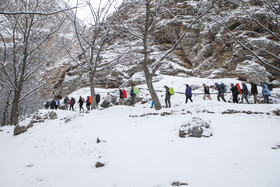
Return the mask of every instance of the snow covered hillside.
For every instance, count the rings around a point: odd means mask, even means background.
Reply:
[[[114,105],[110,108],[83,113],[77,111],[54,111],[58,118],[40,123],[36,123],[24,133],[13,137],[13,126],[0,127],[0,173],[0,186],[11,187],[17,187],[21,186],[32,187],[43,186],[80,187],[164,187],[177,186],[206,187],[280,187],[280,118],[279,114],[280,104],[238,104],[218,102],[215,94],[216,90],[211,89],[212,99],[203,101],[202,95],[193,95],[193,102],[185,103],[185,96],[178,92],[184,92],[185,84],[191,85],[194,93],[202,93],[202,83],[213,86],[215,82],[234,83],[238,81],[231,79],[222,79],[218,80],[195,78],[185,78],[161,76],[159,81],[154,84],[156,89],[163,92],[158,92],[160,100],[164,106],[164,85],[175,87],[175,95],[171,97],[171,108],[164,108],[158,112],[150,108],[151,102],[145,85],[137,86],[139,91],[138,97],[143,97],[142,103],[137,103],[135,107]],[[198,126],[207,123],[204,134],[210,136],[199,138],[187,136],[183,138],[178,135],[189,127]],[[85,97],[89,94],[89,88],[83,88],[69,95],[78,99],[79,94]],[[106,92],[117,93],[116,90],[98,89],[97,93],[104,97]],[[48,114],[51,110],[39,110],[40,115]],[[280,94],[280,89],[273,89],[273,94]],[[103,163],[104,167],[95,167],[98,162]],[[227,100],[231,100],[231,94],[227,93]],[[29,119],[21,123],[27,123]]]

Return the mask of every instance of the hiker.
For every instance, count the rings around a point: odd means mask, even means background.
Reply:
[[[63,101],[65,108],[65,110],[68,110],[69,97],[67,96],[66,95]]]
[[[69,110],[71,111],[71,107],[74,112],[74,108],[75,100],[72,96],[69,102],[70,106]]]
[[[217,99],[219,102],[221,97],[223,101],[226,102],[225,97],[224,99],[225,87],[224,89],[225,86],[222,82],[222,84],[215,83],[216,88],[217,86],[218,92]],[[223,84],[224,86],[221,85]]]
[[[97,94],[95,96],[96,106],[97,110],[98,109],[98,105],[100,101],[100,96],[101,95]]]
[[[119,89],[120,98],[119,99],[118,103],[119,105],[123,105],[124,103],[123,90]]]
[[[131,90],[130,94],[132,98],[131,105],[132,106],[134,106],[136,94],[138,93],[138,91],[134,83],[132,83]]]
[[[111,93],[107,93],[107,95],[105,99],[106,105],[105,103],[105,108],[108,108],[111,102],[112,102],[112,98],[110,94]]]
[[[209,86],[207,86],[204,82],[203,84],[204,90],[204,94],[203,99],[204,101],[207,97],[210,101],[211,100],[209,88]]]
[[[258,91],[257,86],[255,83],[251,82],[250,85],[251,83],[251,93],[253,96],[254,104],[259,103],[258,99],[257,98]]]
[[[171,107],[171,102],[170,101],[171,95],[169,91],[169,86],[168,88],[165,84],[164,88],[166,89],[165,100],[166,108],[168,108],[168,106]]]
[[[243,103],[244,97],[246,101],[249,105],[249,102],[247,98],[248,93],[248,89],[246,84],[244,83],[246,82],[242,82],[242,87],[241,91],[242,91],[241,103]]]
[[[83,105],[84,101],[84,97],[83,99],[81,95],[78,102],[79,104],[79,109],[80,113],[82,109],[84,111]]]
[[[231,89],[230,90],[232,91],[233,103],[238,103],[238,94],[239,92],[237,86],[234,86],[234,84],[231,84]]]
[[[186,85],[186,92],[185,90],[186,102],[185,103],[189,102],[188,101],[189,98],[192,103],[194,101],[191,99],[192,95],[192,91],[191,87],[187,84]]]
[[[151,108],[155,107],[154,106],[154,101],[152,101],[150,109]]]
[[[89,111],[90,110],[91,102],[91,96],[87,96],[86,105],[87,110]]]
[[[123,99],[125,105],[127,102],[127,94],[126,90],[123,89],[122,91],[123,93]]]
[[[57,110],[60,105],[60,101],[57,99],[55,103],[55,110]]]
[[[51,101],[50,108],[51,109],[55,109],[55,107],[56,103],[54,99]]]
[[[269,96],[271,95],[270,91],[268,87],[268,84],[265,82],[263,82],[261,83],[262,87],[262,92],[264,99],[264,103],[268,103],[269,105]]]

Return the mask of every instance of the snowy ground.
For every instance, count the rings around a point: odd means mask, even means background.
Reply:
[[[109,187],[170,187],[173,182],[187,183],[193,187],[280,187],[280,149],[271,149],[280,145],[280,117],[275,115],[271,112],[280,109],[280,104],[263,104],[253,105],[218,102],[213,93],[211,101],[203,101],[201,95],[193,97],[194,102],[185,104],[185,96],[175,93],[171,100],[173,108],[165,108],[159,111],[150,108],[150,102],[143,104],[137,103],[135,107],[123,106],[115,106],[102,110],[96,110],[89,113],[83,113],[57,110],[58,119],[37,123],[24,134],[13,136],[13,127],[2,127],[0,134],[0,186],[11,187],[24,186],[28,187],[49,186],[72,187],[80,186]],[[179,138],[179,132],[180,126],[194,117],[199,117],[206,121],[211,121],[211,128],[214,135],[209,138]],[[166,77],[155,84],[156,89],[163,90],[164,85],[173,86],[176,92],[184,92],[184,83],[201,86],[204,81],[208,85],[223,81],[228,84],[236,81],[231,79],[215,80],[192,78],[187,79]],[[261,112],[265,114],[248,114],[244,113],[224,114],[221,113],[230,109],[240,111]],[[79,95],[85,96],[89,94],[89,89],[81,89],[72,94],[77,99]],[[144,85],[138,86],[141,96],[149,99]],[[95,165],[98,161],[104,163],[104,167],[96,168]],[[164,103],[164,92],[159,94],[162,104]],[[105,97],[107,91],[112,92],[114,90],[99,90]],[[193,92],[201,93],[201,87]],[[158,113],[158,115],[146,115],[150,113]],[[96,142],[97,138],[101,139],[101,143]],[[41,110],[42,114],[49,110]],[[66,119],[71,119],[65,124]],[[276,88],[274,92],[280,92]],[[165,112],[169,114],[162,116]]]

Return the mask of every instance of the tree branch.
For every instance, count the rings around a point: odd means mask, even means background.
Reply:
[[[0,15],[37,15],[44,16],[48,16],[61,13],[75,9],[79,8],[77,7],[73,7],[71,8],[65,9],[53,12],[48,13],[36,12],[26,12],[22,11],[16,12],[8,12],[0,11]]]

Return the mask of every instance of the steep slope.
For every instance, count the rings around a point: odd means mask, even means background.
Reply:
[[[0,184],[7,187],[12,186],[32,187],[39,186],[87,186],[109,187],[113,186],[130,187],[171,187],[184,182],[194,187],[225,187],[246,187],[250,186],[259,187],[267,186],[272,187],[279,187],[280,160],[279,117],[272,112],[280,109],[280,104],[271,105],[263,104],[255,105],[237,104],[218,102],[214,96],[215,91],[211,89],[213,100],[202,101],[202,95],[197,95],[193,97],[194,102],[185,104],[185,96],[177,92],[184,92],[184,82],[193,85],[200,85],[204,82],[209,85],[222,81],[227,84],[237,80],[229,79],[184,78],[165,76],[160,76],[161,80],[155,84],[156,89],[163,90],[163,85],[173,86],[176,92],[172,99],[172,108],[165,108],[158,112],[150,108],[150,102],[143,104],[138,103],[135,107],[123,106],[114,106],[101,110],[95,110],[88,113],[83,113],[57,110],[57,119],[47,120],[43,123],[37,123],[25,133],[13,137],[11,127],[0,127],[0,166]],[[194,117],[199,118],[204,122],[210,125],[212,136],[207,138],[179,137],[179,131],[188,123],[195,125]],[[139,85],[140,96],[146,100],[150,100],[146,85]],[[76,98],[80,95],[84,96],[89,95],[89,88],[78,90],[70,95]],[[99,89],[98,92],[104,97],[108,91],[113,93],[113,89]],[[96,162],[104,163],[104,167],[96,168]],[[41,115],[47,114],[51,110],[40,110]],[[240,113],[223,113],[229,110],[240,111]],[[194,89],[194,93],[201,93],[201,88]],[[275,93],[279,94],[280,90],[276,88]],[[160,102],[164,102],[163,96]],[[97,144],[97,138],[101,141]],[[252,111],[247,113],[242,111]]]

